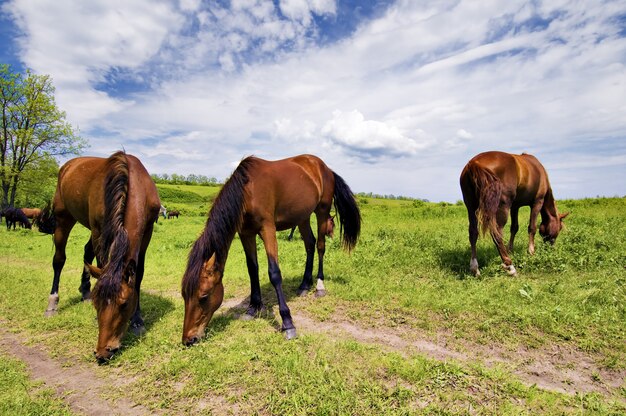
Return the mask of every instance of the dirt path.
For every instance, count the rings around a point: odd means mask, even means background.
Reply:
[[[625,383],[626,371],[613,372],[602,369],[594,361],[592,357],[579,351],[556,345],[547,349],[521,349],[513,352],[494,346],[473,344],[466,340],[453,339],[445,334],[426,334],[407,327],[367,327],[362,324],[342,318],[321,322],[304,312],[298,311],[298,304],[304,305],[305,299],[292,299],[292,316],[300,334],[309,333],[321,333],[343,339],[353,339],[359,342],[373,344],[405,355],[417,353],[442,361],[453,360],[462,363],[478,362],[488,367],[501,366],[517,376],[526,385],[536,385],[542,389],[570,394],[594,392],[616,397],[616,391]],[[112,371],[104,375],[95,367],[61,362],[52,358],[42,348],[23,345],[18,336],[7,331],[0,326],[0,349],[26,363],[32,379],[42,381],[68,403],[74,412],[91,415],[134,415],[155,414],[155,412],[125,399],[108,400],[99,393],[112,384],[126,383]],[[248,299],[231,299],[224,302],[218,313],[237,316],[244,313]],[[278,316],[277,306],[272,306],[273,316]],[[205,403],[210,409],[214,406]]]
[[[38,348],[23,345],[17,336],[5,330],[0,327],[0,350],[19,359],[27,365],[31,379],[44,382],[45,386],[52,388],[71,408],[75,412],[80,414],[95,415],[147,415],[156,413],[144,407],[133,403],[125,399],[116,399],[114,403],[103,398],[100,393],[114,383],[119,384],[121,380],[116,380],[112,377],[102,378],[102,375],[87,367],[68,363],[63,363],[49,357],[48,353]]]
[[[536,385],[543,389],[572,395],[593,392],[611,396],[626,382],[626,371],[609,371],[598,366],[592,357],[580,351],[561,345],[534,349],[520,348],[516,351],[507,351],[503,348],[495,345],[479,345],[466,340],[455,339],[441,332],[435,336],[404,326],[369,328],[343,318],[321,322],[298,310],[297,306],[298,300],[291,300],[291,311],[299,333],[320,333],[343,338],[348,337],[360,342],[379,345],[389,350],[405,354],[418,353],[441,361],[452,360],[459,362],[479,362],[488,367],[501,366],[515,375],[526,385]],[[248,300],[227,300],[221,307],[222,313],[239,314],[244,313]],[[279,316],[275,305],[274,316]]]

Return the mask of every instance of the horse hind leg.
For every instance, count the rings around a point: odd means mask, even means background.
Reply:
[[[306,296],[311,288],[313,283],[312,273],[314,257],[315,245],[316,241],[310,225],[309,219],[307,218],[306,222],[299,225],[300,233],[304,243],[306,254],[306,258],[305,269],[302,281],[297,291],[298,296]]]
[[[321,214],[317,216],[318,226],[318,239],[317,243],[318,261],[318,271],[315,297],[322,297],[326,295],[326,291],[324,283],[324,274],[323,267],[325,251],[325,237],[328,235],[332,237],[334,225],[333,219],[327,214]]]
[[[501,258],[503,262],[501,266],[510,276],[517,276],[517,272],[508,253],[502,237],[502,231],[507,220],[509,213],[509,209],[504,207],[500,207],[496,215],[497,228],[497,232],[493,230],[491,231],[491,235],[494,242],[497,248]]]

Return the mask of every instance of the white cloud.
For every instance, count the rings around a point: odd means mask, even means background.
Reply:
[[[322,135],[344,148],[348,153],[362,158],[366,160],[374,160],[386,156],[399,157],[413,155],[419,150],[426,147],[428,143],[420,143],[414,139],[409,137],[397,127],[380,121],[372,120],[365,120],[364,116],[357,110],[346,112],[334,110],[332,119],[325,124],[321,131]]]
[[[457,129],[456,137],[460,139],[468,140],[473,138],[474,137],[471,133],[464,129],[459,129],[458,131]]]
[[[355,189],[380,193],[408,194],[431,199],[458,200],[458,173],[470,157],[483,150],[528,151],[549,162],[567,148],[570,156],[593,154],[598,159],[611,154],[615,171],[624,166],[626,121],[626,38],[623,33],[623,4],[611,0],[596,7],[576,2],[532,2],[521,6],[514,2],[483,1],[398,1],[373,21],[363,23],[347,38],[316,45],[315,16],[331,17],[341,10],[335,1],[317,0],[283,1],[241,0],[225,3],[185,0],[169,3],[106,1],[84,3],[80,8],[68,0],[36,3],[24,0],[14,0],[2,10],[11,10],[25,34],[20,43],[23,61],[37,72],[54,76],[59,105],[88,138],[91,132],[107,131],[106,140],[93,133],[94,148],[101,149],[116,134],[160,172],[174,171],[224,177],[233,170],[229,163],[253,152],[275,159],[295,153],[314,152],[346,170],[342,174]],[[626,193],[626,185],[606,185],[601,164],[587,166],[586,175],[573,181],[558,171],[550,178],[559,197]],[[152,88],[123,98],[96,86],[118,72],[141,80]],[[393,171],[400,166],[407,176],[421,180],[405,180]],[[559,180],[568,184],[568,195],[558,193]],[[144,149],[139,144],[144,137],[158,142]]]

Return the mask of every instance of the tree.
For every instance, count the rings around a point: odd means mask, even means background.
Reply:
[[[57,176],[59,168],[59,164],[55,158],[48,156],[37,160],[28,165],[24,170],[20,176],[20,180],[15,199],[15,206],[24,207],[42,207],[52,199],[56,190]]]
[[[34,167],[48,159],[58,156],[77,155],[86,146],[86,142],[76,134],[72,126],[65,120],[66,114],[58,109],[54,97],[55,88],[49,75],[35,75],[29,71],[24,75],[12,72],[9,65],[3,63],[0,67],[0,106],[2,112],[0,146],[0,185],[2,189],[2,199],[0,205],[4,207],[14,205],[17,190],[23,174],[30,166]]]

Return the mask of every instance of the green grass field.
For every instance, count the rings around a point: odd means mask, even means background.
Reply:
[[[132,377],[128,383],[111,386],[104,396],[112,400],[124,396],[150,409],[164,409],[166,413],[245,414],[570,414],[623,414],[626,410],[626,255],[626,197],[558,201],[559,210],[572,212],[555,246],[544,245],[538,236],[535,256],[526,254],[528,209],[520,210],[520,229],[512,258],[520,276],[512,279],[500,268],[500,260],[490,238],[479,239],[478,256],[482,274],[479,279],[469,274],[469,249],[465,206],[359,198],[363,219],[362,235],[355,251],[350,255],[341,250],[339,238],[327,242],[325,262],[327,296],[299,298],[294,295],[303,273],[305,254],[301,240],[287,241],[288,231],[279,234],[279,258],[288,300],[300,337],[287,342],[277,330],[280,326],[278,311],[251,322],[236,319],[236,304],[250,293],[243,249],[235,238],[224,274],[225,304],[209,326],[206,339],[189,349],[181,345],[183,305],[179,287],[189,249],[204,226],[206,214],[218,187],[158,185],[164,205],[182,212],[180,219],[158,220],[148,254],[142,292],[142,305],[148,333],[140,339],[127,334],[121,351],[108,365],[98,367],[92,355],[98,333],[93,306],[81,302],[78,289],[82,264],[82,249],[90,234],[77,225],[68,243],[68,259],[61,280],[59,315],[46,320],[43,316],[52,279],[52,240],[34,230],[0,231],[0,321],[27,344],[44,348],[52,358],[90,368],[101,377]],[[526,369],[558,350],[562,355],[551,358],[563,371],[564,385],[589,385],[590,389],[571,394],[537,385],[505,360],[494,364],[489,354],[498,354]],[[265,257],[258,243],[262,290],[267,305],[275,306],[275,294],[267,278]],[[446,346],[453,358],[442,359],[414,348],[420,339]],[[582,356],[595,369],[587,380],[575,380],[567,370],[574,371]],[[0,376],[0,391],[19,392],[24,387]],[[380,333],[380,343],[363,335]],[[0,355],[3,366],[17,366]],[[357,328],[351,335],[340,329]],[[399,339],[395,344],[383,338]]]

